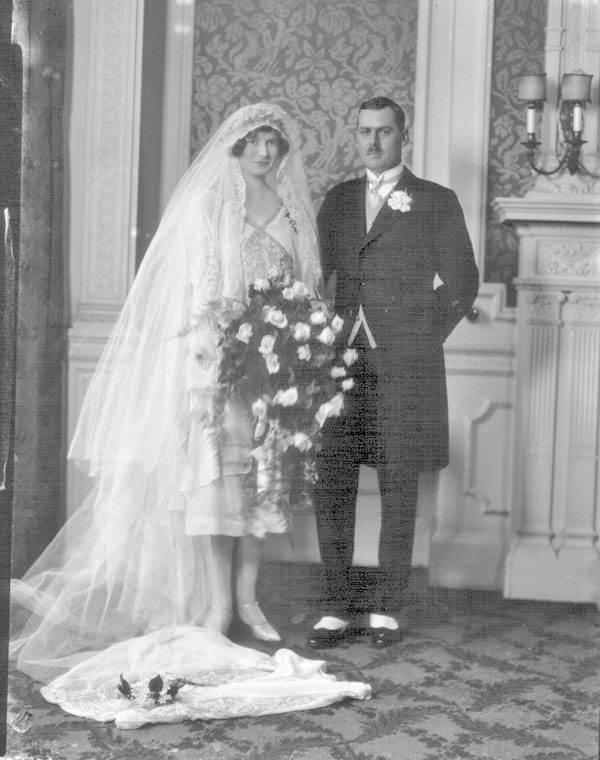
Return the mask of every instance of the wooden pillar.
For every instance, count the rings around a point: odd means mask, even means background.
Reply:
[[[21,47],[23,58],[23,90],[18,309],[18,333],[16,375],[16,422],[13,527],[13,563],[15,575],[21,575],[54,535],[62,517],[64,463],[62,422],[65,334],[64,298],[63,200],[63,89],[65,65],[66,2],[34,2],[30,0],[14,0],[13,41]]]

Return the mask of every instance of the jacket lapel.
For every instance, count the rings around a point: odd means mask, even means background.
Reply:
[[[349,222],[348,231],[352,240],[363,240],[366,233],[365,198],[366,188],[366,176],[364,176],[352,186],[352,193],[348,199],[348,218]]]

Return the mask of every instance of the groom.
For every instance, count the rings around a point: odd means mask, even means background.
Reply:
[[[413,175],[402,163],[402,148],[406,138],[404,109],[387,97],[375,97],[360,106],[355,139],[367,175],[338,184],[327,193],[318,216],[323,271],[326,279],[336,272],[335,310],[344,318],[346,344],[353,349],[345,358],[357,357],[347,372],[356,380],[341,417],[327,421],[314,496],[320,552],[328,593],[322,616],[309,633],[308,646],[320,649],[339,645],[350,633],[359,602],[350,571],[353,557],[357,491],[360,464],[376,467],[381,497],[381,524],[379,540],[379,566],[373,595],[366,606],[368,627],[374,647],[383,647],[401,640],[404,632],[403,606],[411,565],[419,472],[444,467],[448,464],[448,415],[443,343],[474,302],[478,287],[478,273],[460,205],[453,191]]]

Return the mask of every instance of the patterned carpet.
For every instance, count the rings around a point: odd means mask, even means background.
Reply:
[[[410,597],[411,634],[399,645],[383,651],[374,651],[364,637],[324,654],[331,672],[345,679],[368,681],[374,690],[371,701],[350,700],[314,711],[235,720],[148,727],[129,732],[71,717],[43,701],[33,682],[16,672],[10,675],[9,718],[25,707],[34,718],[31,727],[24,733],[8,728],[8,760],[216,760],[450,760],[469,758],[499,760],[592,760],[598,757],[599,719],[598,645],[600,638],[598,610],[590,606],[508,601],[493,593],[428,589],[424,572],[415,570]],[[285,645],[308,657],[316,654],[304,648],[304,639],[319,592],[319,580],[313,565],[267,565],[262,569],[262,604],[284,635]],[[258,648],[254,642],[235,630],[231,636],[240,643]],[[368,593],[369,575],[363,572]]]

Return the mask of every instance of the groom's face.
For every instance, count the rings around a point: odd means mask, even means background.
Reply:
[[[395,114],[391,108],[388,107],[376,110],[365,109],[359,111],[356,135],[356,142],[359,155],[365,166],[377,175],[398,165],[402,159],[402,148],[406,134],[406,130],[401,130],[396,120]]]

